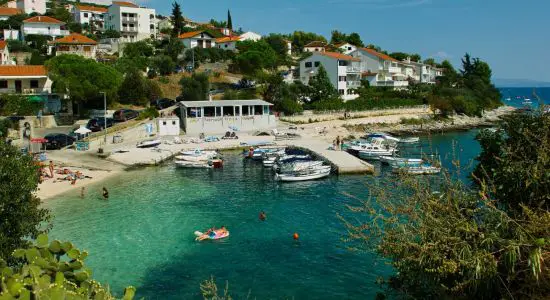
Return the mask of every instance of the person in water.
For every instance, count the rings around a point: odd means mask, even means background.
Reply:
[[[259,219],[262,221],[265,221],[266,219],[266,215],[264,211],[261,211],[259,215]]]
[[[103,190],[102,194],[104,198],[104,199],[108,199],[109,198],[109,194],[108,190],[104,187],[103,186]]]

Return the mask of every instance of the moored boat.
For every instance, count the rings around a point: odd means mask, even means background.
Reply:
[[[138,148],[150,148],[159,146],[162,143],[161,140],[155,139],[151,140],[147,140],[139,142],[136,146]]]
[[[303,181],[314,180],[324,178],[329,176],[331,172],[330,166],[326,166],[325,168],[320,168],[317,170],[306,172],[281,173],[276,174],[275,177],[276,180],[286,182],[292,182]]]

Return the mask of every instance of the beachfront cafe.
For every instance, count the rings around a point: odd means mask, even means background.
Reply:
[[[214,134],[222,134],[232,130],[238,131],[251,132],[274,129],[277,125],[275,116],[273,113],[273,104],[267,102],[262,100],[220,100],[216,101],[183,101],[179,102],[181,121],[182,127],[187,135]]]

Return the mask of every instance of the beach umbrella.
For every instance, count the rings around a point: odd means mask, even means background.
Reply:
[[[28,99],[29,102],[45,102],[45,99],[42,97],[35,95],[34,96],[30,96]]]
[[[81,135],[85,135],[88,134],[92,132],[91,130],[83,126],[81,126],[81,127],[74,131],[76,133]]]

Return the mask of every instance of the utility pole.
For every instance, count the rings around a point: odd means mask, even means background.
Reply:
[[[107,141],[107,124],[106,117],[107,113],[106,98],[106,93],[104,92],[100,92],[100,94],[103,94],[104,98],[104,142],[106,147]]]

